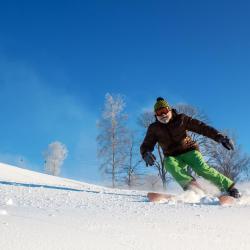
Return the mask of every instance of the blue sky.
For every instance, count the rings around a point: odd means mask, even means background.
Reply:
[[[126,96],[127,108],[132,124],[143,109],[152,107],[157,96],[163,96],[172,104],[182,102],[197,106],[205,112],[218,130],[230,129],[235,131],[245,151],[250,154],[250,138],[248,130],[250,123],[248,112],[249,107],[250,55],[250,5],[248,1],[115,1],[22,1],[9,1],[0,3],[0,110],[1,114],[0,131],[0,161],[15,163],[23,159],[25,165],[32,169],[42,170],[42,153],[50,142],[58,140],[66,144],[69,150],[69,156],[63,168],[62,176],[92,181],[98,181],[95,138],[97,134],[96,122],[101,113],[105,93],[119,93]]]

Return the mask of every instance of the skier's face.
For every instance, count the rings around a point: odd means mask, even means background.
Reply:
[[[158,121],[162,123],[166,124],[171,120],[172,116],[172,112],[173,111],[169,110],[166,112],[156,112],[156,116]]]

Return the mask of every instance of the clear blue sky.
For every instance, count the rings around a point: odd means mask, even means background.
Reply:
[[[21,157],[28,167],[37,170],[42,170],[42,152],[51,141],[58,140],[66,144],[69,150],[69,156],[63,168],[63,176],[93,181],[98,180],[95,138],[97,133],[95,125],[103,106],[105,93],[120,93],[126,96],[127,111],[130,115],[130,120],[135,121],[142,109],[152,107],[156,96],[164,96],[172,105],[182,101],[203,109],[217,129],[231,129],[237,132],[239,140],[246,152],[250,153],[249,119],[250,45],[250,1],[198,1],[135,1],[121,1],[117,0],[99,1],[15,1],[8,0],[0,3],[0,111],[1,115],[0,130],[0,161],[16,163]]]

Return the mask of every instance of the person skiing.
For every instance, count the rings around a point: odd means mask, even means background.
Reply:
[[[154,110],[156,118],[155,122],[149,125],[146,135],[140,147],[141,154],[147,166],[150,165],[150,166],[154,165],[156,159],[152,152],[156,143],[159,143],[163,151],[164,157],[164,166],[167,172],[168,171],[184,190],[192,189],[199,186],[194,177],[189,174],[186,167],[189,166],[200,176],[216,185],[222,192],[227,192],[229,196],[236,198],[240,198],[240,194],[233,181],[213,168],[208,166],[199,150],[199,145],[188,136],[187,131],[189,131],[197,133],[212,139],[221,144],[228,150],[234,150],[233,142],[225,135],[221,133],[212,127],[207,125],[201,121],[194,119],[171,108],[167,101],[160,97],[158,97],[154,106]]]

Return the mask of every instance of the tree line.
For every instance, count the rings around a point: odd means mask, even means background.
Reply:
[[[145,185],[149,188],[153,189],[156,184],[160,182],[163,189],[167,189],[167,183],[171,181],[171,178],[166,171],[163,164],[164,158],[162,150],[159,144],[156,144],[154,152],[157,158],[154,168],[146,168],[144,162],[142,161],[139,148],[145,134],[146,130],[151,123],[155,121],[155,116],[153,111],[144,111],[136,117],[138,130],[130,129],[128,125],[129,117],[125,110],[126,105],[124,96],[119,94],[113,95],[107,92],[105,99],[102,115],[97,124],[98,130],[97,142],[98,148],[98,157],[101,162],[99,170],[103,177],[109,181],[109,185],[114,188],[119,186],[132,187]],[[237,141],[237,137],[230,131],[226,131],[234,141],[235,147],[235,151],[228,151],[212,140],[196,133],[188,132],[192,139],[198,142],[201,152],[209,165],[215,168],[236,182],[244,180],[249,178],[250,168],[250,157],[244,153]],[[197,108],[187,104],[179,104],[173,107],[179,113],[183,113],[193,118],[198,119],[208,124],[210,122],[207,116]]]
[[[137,121],[137,130],[128,127],[129,116],[125,111],[126,106],[125,97],[119,94],[113,95],[106,93],[103,110],[100,118],[97,123],[98,132],[97,141],[98,150],[97,155],[100,161],[100,165],[99,170],[104,179],[108,181],[108,185],[114,188],[117,187],[136,188],[143,187],[149,189],[167,189],[167,184],[173,179],[166,171],[164,167],[164,156],[160,145],[156,144],[154,152],[157,158],[154,166],[147,168],[140,154],[140,145],[142,142],[149,125],[155,121],[155,116],[153,111],[144,111],[131,119]],[[201,135],[192,132],[188,132],[190,137],[194,140],[198,142],[201,152],[208,164],[218,170],[226,176],[237,182],[249,179],[250,169],[250,157],[246,154],[238,143],[237,136],[229,131],[223,131],[233,139],[235,146],[235,150],[229,151],[214,141]],[[44,158],[44,167],[45,173],[58,176],[64,161],[67,158],[68,152],[67,146],[58,141],[50,143],[43,154]],[[174,106],[178,113],[183,113],[191,117],[202,121],[209,125],[210,122],[206,114],[195,107],[187,104],[178,104]],[[189,167],[188,168],[191,174],[195,175]]]

